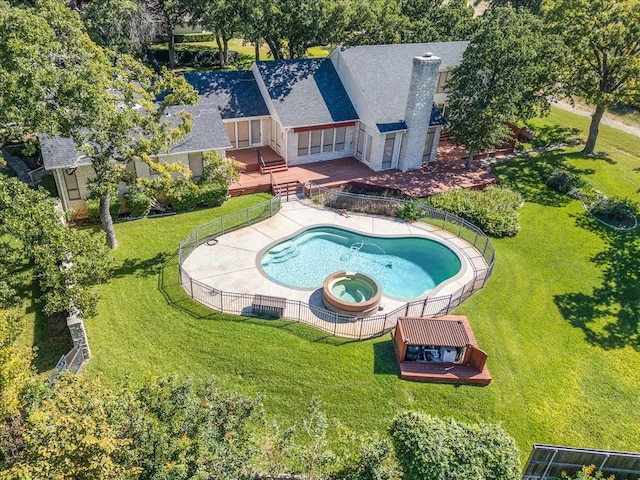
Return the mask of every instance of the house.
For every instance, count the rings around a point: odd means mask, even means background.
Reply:
[[[74,141],[68,138],[38,135],[44,167],[53,174],[61,203],[64,211],[73,211],[78,219],[88,216],[85,200],[89,197],[88,182],[94,175],[90,159],[77,150]],[[192,115],[192,129],[181,142],[171,146],[168,151],[157,155],[156,159],[165,163],[179,162],[188,165],[195,179],[203,174],[203,152],[215,150],[221,155],[231,146],[221,121],[219,110],[203,105],[196,106],[172,107],[167,111],[167,118],[175,118],[176,111],[183,110]],[[154,173],[150,172],[147,163],[136,161],[128,164],[126,168],[140,177],[153,177]],[[126,188],[121,184],[121,194]]]
[[[452,68],[460,63],[467,42],[338,47],[327,58],[254,62],[248,71],[218,71],[185,73],[185,77],[199,92],[198,106],[186,108],[194,115],[194,128],[182,143],[159,155],[160,160],[170,162],[179,161],[189,165],[196,177],[202,168],[202,152],[215,149],[221,153],[261,147],[270,148],[281,160],[285,167],[354,157],[374,171],[396,169],[407,171],[420,168],[423,163],[434,161],[444,121],[441,110],[448,98],[446,86]],[[81,210],[87,194],[86,181],[92,174],[88,160],[81,157],[68,140],[42,138],[44,168],[53,172],[65,209]],[[129,166],[140,176],[151,176],[146,165],[138,163]]]

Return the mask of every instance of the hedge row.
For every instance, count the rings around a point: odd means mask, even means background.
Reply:
[[[211,42],[216,40],[216,37],[214,33],[194,33],[190,34],[174,34],[174,43],[192,43]]]
[[[523,205],[523,200],[520,194],[508,188],[491,186],[481,191],[465,189],[447,191],[428,198],[426,203],[435,208],[453,213],[479,227],[487,234],[496,237],[515,236],[520,229],[518,209]]]

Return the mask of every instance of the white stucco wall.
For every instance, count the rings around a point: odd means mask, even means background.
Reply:
[[[92,178],[95,174],[93,168],[89,165],[78,166],[75,172],[81,199],[77,200],[70,200],[65,179],[65,169],[59,169],[52,171],[60,199],[65,210],[75,212],[76,218],[87,218],[87,211],[85,201],[89,194],[87,186],[88,180]]]
[[[437,105],[445,104],[448,103],[449,98],[449,94],[445,93],[435,93],[434,96],[434,103]]]

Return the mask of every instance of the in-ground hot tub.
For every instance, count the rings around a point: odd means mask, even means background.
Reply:
[[[343,315],[356,316],[364,316],[369,315],[378,310],[382,291],[377,281],[372,278],[360,273],[348,273],[344,271],[338,271],[327,276],[323,284],[323,302],[326,308],[332,311]]]

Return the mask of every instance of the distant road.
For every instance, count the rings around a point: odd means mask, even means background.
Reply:
[[[616,119],[609,117],[606,113],[600,123],[622,131],[640,137],[640,128],[626,124]],[[561,109],[562,109],[584,117],[591,117],[593,110],[581,105],[576,104],[575,106],[571,106],[569,103],[560,101],[553,104],[551,104]]]

